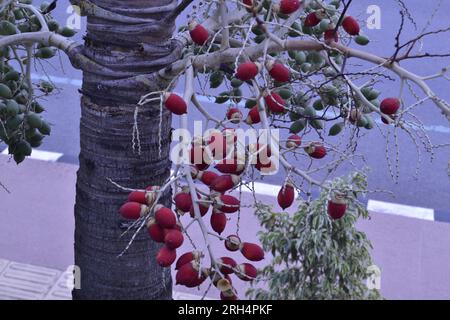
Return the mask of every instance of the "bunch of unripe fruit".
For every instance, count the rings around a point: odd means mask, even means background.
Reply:
[[[36,32],[41,30],[41,24],[38,18],[31,9],[11,6],[2,11],[2,20],[0,23],[0,35],[5,36],[21,33]],[[45,1],[40,4],[39,9],[43,16],[49,30],[65,37],[71,37],[75,35],[76,31],[67,26],[62,26],[55,20],[51,16],[50,12],[46,13],[47,9],[51,4]],[[33,0],[20,0],[17,2],[24,4],[33,4]]]
[[[26,156],[31,155],[32,149],[40,146],[45,135],[49,135],[51,131],[49,123],[42,119],[41,114],[44,110],[40,103],[35,100],[30,94],[30,89],[22,74],[14,69],[7,61],[1,61],[1,56],[10,54],[8,49],[0,49],[0,123],[0,140],[8,145],[8,151],[13,157],[17,164],[22,162]]]
[[[16,57],[11,47],[0,47],[0,123],[0,140],[8,145],[8,151],[13,157],[16,163],[22,162],[26,157],[31,155],[32,149],[40,146],[45,136],[50,134],[51,130],[49,123],[42,119],[41,114],[45,110],[32,93],[32,89],[28,80],[17,65]],[[20,8],[13,5],[2,7],[2,15],[0,23],[0,36],[11,36],[22,33],[35,32],[41,29],[40,23],[33,11],[27,8]],[[44,14],[44,18],[50,31],[53,31],[65,37],[72,37],[76,32],[68,27],[62,27],[48,14]],[[32,59],[49,59],[55,56],[57,49],[38,44],[34,49]],[[40,81],[35,87],[46,95],[54,90],[53,84],[47,81]],[[50,3],[43,2],[39,8],[43,13]],[[26,56],[20,58],[23,65],[30,63]],[[24,4],[32,4],[32,0],[18,0]]]
[[[176,283],[189,287],[195,287],[201,285],[208,277],[220,291],[222,299],[229,300],[237,299],[236,292],[232,285],[230,275],[234,274],[243,281],[251,281],[257,277],[257,270],[251,263],[244,263],[238,264],[232,257],[222,257],[212,261],[210,267],[202,267],[206,263],[202,263],[203,253],[199,251],[186,252],[177,258],[177,250],[183,245],[185,232],[180,221],[181,217],[187,214],[196,219],[202,219],[212,207],[210,223],[213,230],[219,235],[224,231],[227,219],[226,215],[236,213],[240,208],[240,201],[233,196],[211,189],[210,196],[202,196],[198,193],[192,197],[189,187],[183,187],[173,198],[175,212],[170,208],[154,203],[158,198],[159,187],[152,186],[145,189],[131,192],[126,203],[121,206],[120,211],[123,218],[132,220],[145,219],[148,232],[153,241],[163,244],[156,256],[157,263],[163,267],[169,267],[175,263],[176,275]],[[230,252],[240,251],[243,257],[250,261],[256,262],[264,259],[264,252],[259,245],[241,241],[237,235],[230,235],[225,238],[218,237],[223,239],[225,247]],[[201,172],[192,166],[192,176],[205,184],[210,180],[207,171]],[[197,199],[198,211],[196,215],[193,199]]]

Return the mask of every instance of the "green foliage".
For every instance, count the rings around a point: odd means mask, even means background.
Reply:
[[[265,230],[259,232],[259,237],[264,249],[274,255],[271,264],[262,269],[260,277],[267,280],[267,288],[252,288],[246,294],[254,299],[381,299],[379,291],[368,289],[366,279],[370,276],[368,269],[373,263],[370,255],[371,245],[365,234],[355,228],[356,221],[360,218],[368,218],[368,213],[363,204],[358,201],[358,197],[364,194],[367,188],[366,177],[360,173],[354,173],[345,179],[339,178],[329,183],[328,190],[324,190],[317,199],[310,203],[302,202],[294,215],[273,212],[269,206],[262,204],[258,204],[256,214]],[[327,204],[332,191],[338,191],[345,194],[348,205],[347,211],[343,218],[333,221],[327,214]]]

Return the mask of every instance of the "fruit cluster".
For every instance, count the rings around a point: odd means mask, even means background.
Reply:
[[[286,53],[270,53],[264,63],[256,61],[243,61],[236,66],[232,64],[222,64],[221,68],[212,70],[206,69],[197,71],[209,74],[210,88],[215,89],[225,83],[230,90],[218,93],[216,103],[221,104],[229,102],[230,106],[226,113],[226,119],[233,124],[245,123],[252,126],[261,123],[261,112],[257,97],[243,97],[242,85],[258,79],[259,74],[267,73],[268,78],[264,78],[267,88],[263,92],[265,107],[262,111],[275,121],[290,122],[289,132],[294,136],[288,138],[288,148],[300,147],[302,140],[299,134],[308,130],[323,131],[329,119],[324,115],[333,109],[335,114],[340,114],[343,120],[331,125],[328,132],[329,136],[335,136],[341,133],[346,123],[369,130],[374,127],[374,122],[370,114],[381,105],[377,98],[380,93],[369,87],[363,87],[361,92],[375,108],[368,108],[360,99],[349,96],[346,82],[339,76],[335,65],[342,66],[345,59],[339,50],[329,50],[329,58],[320,51],[290,51]],[[244,0],[242,4],[251,14],[264,16],[267,21],[274,23],[278,18],[286,19],[300,10],[304,12],[298,20],[291,25],[287,33],[288,37],[314,37],[327,43],[340,41],[342,30],[347,37],[353,38],[357,44],[365,45],[370,41],[362,33],[358,21],[352,16],[341,17],[339,9],[340,1],[332,1],[327,5],[320,5],[313,1],[303,7],[302,2],[297,0],[269,1]],[[194,53],[210,53],[218,50],[216,43],[208,43],[213,40],[212,33],[195,20],[188,25],[189,33],[194,44]],[[257,44],[269,38],[266,31],[269,26],[260,21],[250,29],[254,37],[249,40]],[[319,159],[325,157],[327,151],[323,145],[314,141],[304,145],[304,149],[312,158]],[[306,91],[294,86],[295,81],[316,76],[320,74],[325,75],[326,81],[320,80],[321,86],[311,89],[309,85],[304,85]],[[169,101],[165,106],[175,114],[187,113],[187,104],[180,98]],[[245,98],[244,107],[249,109],[245,117],[240,105]],[[238,34],[240,29],[230,27],[231,37],[234,31]]]
[[[232,234],[222,238],[229,217],[240,210],[242,205],[232,192],[243,185],[244,176],[255,170],[263,174],[272,173],[281,162],[288,174],[277,196],[278,205],[284,210],[293,206],[298,188],[292,176],[297,165],[285,165],[287,155],[304,156],[310,164],[317,163],[327,169],[322,161],[333,148],[324,141],[324,132],[328,128],[328,136],[333,137],[342,133],[347,126],[356,131],[374,128],[373,112],[381,114],[382,120],[395,119],[401,103],[397,98],[389,98],[379,101],[380,93],[371,85],[351,89],[347,75],[343,74],[346,58],[339,48],[339,43],[367,45],[369,40],[363,33],[357,20],[351,16],[343,16],[339,8],[341,1],[325,1],[329,4],[310,1],[305,5],[300,0],[243,0],[237,5],[244,7],[248,14],[243,23],[255,22],[249,26],[245,42],[246,47],[256,46],[277,37],[281,39],[302,37],[315,39],[321,45],[320,50],[294,50],[286,51],[269,50],[256,58],[243,54],[231,62],[225,61],[216,67],[192,68],[194,76],[209,83],[209,95],[215,97],[215,105],[229,105],[223,111],[223,118],[215,122],[216,126],[203,137],[198,137],[189,142],[188,163],[183,164],[188,185],[183,187],[176,183],[181,190],[173,196],[174,210],[156,204],[154,195],[149,202],[148,190],[141,192],[140,200],[130,199],[121,209],[123,217],[135,219],[146,217],[148,231],[153,240],[163,244],[157,256],[160,266],[168,267],[176,262],[176,282],[187,287],[199,286],[209,277],[214,285],[221,290],[221,299],[237,299],[230,277],[232,273],[242,280],[249,281],[257,278],[258,270],[250,263],[239,264],[231,257],[211,258],[209,267],[203,263],[204,252],[196,250],[184,253],[177,260],[177,251],[183,243],[187,231],[181,222],[185,214],[198,221],[203,231],[203,219],[210,211],[209,226],[230,252],[239,251],[248,261],[261,261],[265,254],[259,245],[242,241],[238,235]],[[192,42],[185,51],[192,55],[208,55],[228,48],[221,48],[224,42],[215,40],[220,31],[209,29],[199,21],[193,20],[183,29]],[[287,138],[275,141],[258,136],[255,142],[245,147],[243,153],[238,152],[240,142],[237,131],[243,127],[281,128]],[[323,208],[331,220],[341,220],[348,211],[349,199],[341,190],[329,190],[329,197]],[[162,94],[163,105],[175,115],[185,117],[189,112],[190,102],[173,91]],[[242,41],[242,27],[231,23],[226,30],[231,40]],[[283,25],[285,36],[270,34],[289,19],[290,25]],[[208,193],[192,187],[193,182],[206,188]],[[207,110],[193,102],[202,114],[208,114]],[[317,133],[318,138],[310,138],[311,133]],[[280,154],[284,161],[278,162]],[[215,90],[224,87],[225,91]]]
[[[46,109],[38,102],[34,92],[35,88],[46,96],[54,90],[53,84],[48,81],[43,81],[33,84],[23,71],[32,63],[32,59],[49,59],[56,55],[56,49],[39,44],[32,47],[31,56],[21,56],[19,49],[6,46],[0,48],[0,140],[8,145],[8,151],[17,163],[22,162],[26,156],[31,155],[32,149],[40,146],[45,135],[49,135],[51,131],[49,123],[42,119],[41,115]],[[4,8],[0,15],[0,36],[9,36],[23,33],[39,31],[42,27],[38,17],[31,9],[15,6],[14,3]],[[62,27],[48,14],[44,14],[45,21],[49,30],[70,38],[76,32],[67,27]],[[39,7],[43,13],[49,4],[45,2]],[[18,4],[32,4],[30,0],[20,0]],[[24,44],[22,52],[27,52]]]
[[[216,100],[218,104],[226,103],[239,104],[243,98],[241,86],[257,78],[262,72],[266,72],[272,81],[263,93],[266,106],[265,112],[276,119],[288,117],[291,123],[289,132],[296,134],[311,129],[321,131],[325,126],[326,119],[324,112],[333,109],[340,112],[343,118],[352,124],[370,130],[375,126],[370,114],[375,109],[364,107],[360,100],[349,97],[346,83],[338,75],[338,71],[333,64],[340,66],[344,63],[344,56],[337,50],[329,50],[332,65],[321,51],[289,51],[287,55],[283,53],[270,53],[263,67],[259,61],[248,61],[240,63],[236,68],[233,64],[224,65],[218,70],[198,70],[209,74],[211,90],[217,88],[228,78],[231,89],[218,94]],[[264,16],[265,20],[274,23],[277,18],[286,19],[292,14],[302,9],[304,14],[290,26],[287,36],[295,38],[305,36],[314,37],[327,43],[340,41],[341,28],[347,37],[353,38],[357,44],[365,45],[370,41],[362,33],[358,21],[352,16],[341,17],[339,9],[341,1],[332,1],[326,6],[311,1],[303,9],[302,2],[297,0],[269,1],[243,0],[242,4],[251,14]],[[212,40],[211,32],[196,21],[192,21],[188,28],[194,47],[194,53],[210,53],[218,50],[217,44],[207,42]],[[296,80],[316,76],[319,72],[328,79],[325,84],[312,90],[304,91],[292,87]],[[245,108],[249,109],[244,122],[250,125],[259,124],[261,120],[258,104],[256,97],[245,98]],[[252,27],[251,31],[254,37],[249,40],[257,44],[267,39],[267,26],[260,21]],[[233,104],[227,112],[227,119],[233,123],[239,123],[245,113]],[[380,104],[370,88],[363,88],[362,92],[377,109]],[[334,136],[340,134],[345,123],[339,122],[330,127],[329,135]],[[186,106],[180,102],[178,108],[173,108],[169,103],[167,107],[175,113],[180,109],[186,112]],[[231,37],[234,31],[239,34],[239,29],[230,27]]]
[[[196,70],[209,75],[210,89],[216,89],[223,85],[232,89],[219,93],[216,97],[216,104],[230,103],[225,113],[224,123],[240,126],[244,124],[251,126],[262,124],[262,117],[268,117],[272,123],[289,123],[289,133],[284,145],[280,145],[280,149],[297,153],[296,149],[302,148],[312,161],[326,158],[328,149],[323,141],[306,141],[305,135],[312,130],[318,132],[320,136],[328,121],[337,121],[329,127],[328,136],[338,136],[347,124],[358,128],[373,129],[374,123],[371,114],[378,108],[383,114],[394,117],[400,103],[399,99],[389,98],[380,103],[378,99],[380,93],[372,87],[367,86],[360,89],[362,96],[372,105],[371,109],[359,98],[349,94],[347,85],[336,66],[344,65],[344,56],[337,50],[329,50],[329,58],[321,51],[289,51],[285,53],[270,53],[264,61],[242,61],[238,63],[223,64],[217,69]],[[340,1],[332,1],[324,6],[310,1],[304,8],[301,1],[294,0],[270,1],[243,0],[242,4],[252,16],[264,15],[264,21],[276,22],[278,18],[285,19],[302,9],[301,17],[291,25],[287,33],[288,37],[312,36],[328,44],[352,39],[359,45],[366,45],[370,41],[362,33],[358,21],[352,16],[341,16],[339,9]],[[224,154],[235,149],[236,137],[233,138],[233,129],[225,127],[214,139],[198,141],[192,144],[191,153],[191,163],[195,168],[192,175],[217,192],[226,192],[238,186],[242,176],[248,169],[248,160],[253,157],[257,159],[253,167],[264,174],[273,169],[270,146],[260,143],[249,148],[243,158],[233,157],[221,162],[215,156],[210,147],[219,140],[226,140]],[[217,51],[217,45],[213,43],[212,32],[196,21],[191,21],[187,29],[193,43],[193,51],[197,54]],[[174,93],[166,93],[164,97],[165,106],[176,115],[188,113],[188,103]],[[279,190],[278,203],[283,210],[293,206],[295,196],[295,183],[288,182]],[[249,39],[257,45],[268,38],[268,25],[259,20],[250,30],[254,37]],[[345,212],[345,201],[332,198],[329,205],[330,217],[334,219],[342,217]],[[265,80],[265,85],[258,96],[243,97],[243,85],[247,84],[251,87],[260,80]],[[320,80],[321,86],[302,85],[295,82],[310,77],[315,80],[318,75],[324,76],[326,81]],[[216,229],[220,231],[224,217],[214,212],[212,219]],[[332,110],[339,116],[329,119],[325,114]],[[194,154],[202,154],[200,161],[194,161]],[[215,162],[214,168],[219,174],[207,169]],[[230,32],[232,38],[234,29],[231,25]],[[259,154],[260,150],[266,151],[264,156]],[[309,90],[301,90],[303,86]]]
[[[211,189],[209,196],[201,196],[198,192],[193,198],[187,186],[183,188],[173,198],[175,212],[171,209],[157,203],[159,187],[152,186],[142,190],[133,191],[129,194],[127,202],[121,206],[120,211],[123,218],[135,220],[140,218],[145,219],[148,232],[152,240],[163,245],[158,252],[156,258],[157,263],[163,267],[169,267],[176,262],[175,267],[177,271],[176,280],[177,284],[189,287],[196,287],[203,283],[209,277],[213,284],[220,290],[222,299],[229,300],[237,299],[236,291],[233,287],[230,275],[234,274],[243,281],[251,281],[257,277],[257,269],[250,263],[237,264],[232,257],[223,257],[210,261],[210,267],[203,267],[206,263],[202,261],[205,255],[200,251],[191,251],[183,254],[177,258],[177,251],[182,245],[184,241],[184,235],[187,231],[181,223],[183,217],[187,212],[191,218],[202,219],[212,209],[210,220],[211,227],[218,235],[217,237],[223,241],[226,249],[231,252],[240,251],[243,257],[250,261],[258,262],[264,259],[264,253],[261,247],[256,244],[244,242],[236,235],[230,235],[225,238],[219,236],[224,231],[227,220],[227,215],[237,212],[240,208],[240,201],[234,197]],[[196,217],[193,200],[196,196],[200,217]],[[214,180],[221,177],[217,176]]]

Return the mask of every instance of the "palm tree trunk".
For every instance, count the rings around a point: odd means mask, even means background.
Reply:
[[[174,61],[173,47],[170,40],[174,27],[173,21],[167,22],[162,19],[172,11],[176,0],[90,0],[98,7],[106,10],[113,18],[100,17],[94,14],[88,15],[84,54],[92,60],[117,73],[116,75],[109,75],[91,70],[84,70],[82,91],[80,133],[81,149],[79,157],[80,165],[77,176],[75,215],[75,263],[81,269],[81,289],[73,291],[73,299],[171,299],[172,284],[169,269],[163,269],[156,264],[155,256],[159,246],[150,240],[144,228],[124,256],[118,257],[129,241],[132,233],[121,238],[123,220],[118,212],[119,208],[126,200],[127,194],[109,182],[108,178],[124,186],[136,188],[162,184],[169,175],[170,166],[169,153],[171,122],[170,114],[163,109],[161,121],[159,105],[147,105],[139,110],[138,123],[140,142],[140,155],[138,146],[132,148],[132,137],[135,108],[141,96],[156,89],[161,83],[141,84],[130,78],[142,74],[148,74]],[[162,201],[170,202],[170,194],[166,194]]]

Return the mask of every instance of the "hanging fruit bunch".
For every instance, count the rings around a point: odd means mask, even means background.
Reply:
[[[220,292],[220,297],[225,300],[237,300],[237,293],[232,284],[231,274],[244,281],[251,281],[257,278],[257,269],[253,264],[246,262],[238,264],[233,257],[215,257],[211,256],[208,262],[205,258],[205,252],[198,250],[185,252],[181,255],[177,252],[183,244],[187,233],[187,228],[182,225],[189,225],[193,221],[206,220],[206,215],[210,212],[210,233],[215,232],[217,239],[223,242],[226,249],[231,252],[240,252],[240,257],[252,262],[263,261],[264,253],[260,246],[253,243],[241,241],[240,237],[236,235],[230,235],[224,238],[220,236],[226,226],[228,215],[232,215],[240,210],[240,201],[233,196],[210,189],[209,196],[203,196],[198,192],[192,197],[189,187],[185,186],[174,196],[174,210],[158,203],[161,188],[157,186],[151,186],[143,190],[137,190],[130,193],[127,202],[121,206],[120,213],[125,220],[144,220],[149,235],[152,240],[162,245],[155,258],[160,267],[170,267],[175,264],[176,276],[176,284],[190,288],[199,286],[208,279]],[[199,171],[192,166],[192,177],[198,178]],[[217,174],[212,180],[221,179]],[[204,171],[203,175],[207,175],[208,171]],[[197,200],[193,202],[193,198]]]
[[[28,76],[35,59],[50,59],[56,55],[56,49],[42,44],[20,45],[0,47],[0,141],[8,145],[8,152],[14,159],[16,163],[22,162],[26,157],[31,155],[32,149],[40,146],[45,136],[51,135],[51,125],[42,117],[45,110],[38,98],[52,93],[54,86],[51,82],[45,80],[34,83]],[[50,13],[42,14],[48,8],[49,4],[45,2],[40,5],[40,14],[44,18],[41,20],[31,8],[32,1],[21,0],[17,2],[13,2],[3,7],[0,13],[0,36],[9,36],[38,31],[46,29],[65,37],[72,37],[76,32],[68,27],[61,27],[52,17]],[[44,27],[40,23],[45,23]]]
[[[125,219],[146,219],[146,225],[151,238],[162,245],[156,258],[160,266],[167,267],[176,264],[176,284],[192,287],[198,286],[208,279],[218,288],[222,299],[231,300],[238,298],[232,283],[231,275],[236,275],[240,280],[249,281],[256,279],[258,272],[253,263],[264,259],[264,253],[259,245],[243,241],[237,233],[223,236],[228,229],[227,224],[232,217],[240,214],[242,203],[234,194],[243,184],[244,177],[253,169],[263,175],[272,173],[280,163],[277,154],[300,154],[307,161],[321,165],[330,151],[323,137],[323,133],[329,125],[329,136],[337,136],[349,125],[358,128],[372,129],[371,109],[366,107],[363,112],[362,103],[349,94],[345,81],[337,75],[345,57],[337,50],[331,50],[328,57],[322,50],[301,51],[292,50],[285,53],[270,53],[262,58],[239,56],[231,61],[224,61],[217,67],[195,68],[189,63],[192,72],[186,72],[186,87],[194,83],[194,76],[199,76],[199,82],[206,81],[218,110],[223,110],[223,120],[216,120],[212,132],[202,137],[197,137],[190,142],[187,151],[189,161],[184,166],[186,185],[174,184],[173,208],[167,208],[160,205],[154,191],[139,191],[139,197],[131,195],[120,211]],[[286,36],[293,38],[309,35],[328,45],[361,36],[358,22],[350,16],[342,17],[338,9],[340,1],[333,1],[324,7],[311,0],[306,7],[300,0],[267,1],[245,1],[241,2],[245,12],[240,22],[246,24],[259,17],[250,29],[247,46],[255,46],[269,39],[268,32],[272,32],[270,23],[282,23],[292,17],[297,17],[286,30]],[[191,40],[187,51],[194,55],[208,55],[216,53],[223,45],[224,41],[215,41],[218,34],[231,39],[240,39],[242,28],[229,26],[227,35],[210,28],[197,19],[192,19],[184,29],[185,38]],[[212,234],[221,241],[229,252],[238,252],[250,262],[239,263],[232,257],[215,257],[209,252],[195,249],[179,255],[178,251],[186,239],[187,227],[191,225],[192,219],[197,222],[205,235]],[[279,123],[285,128],[287,137],[282,145],[259,136],[256,140],[240,149],[239,135],[236,130],[244,127],[269,129]],[[175,116],[189,117],[191,107],[199,107],[200,101],[191,106],[190,101],[195,92],[183,95],[175,92],[152,93],[161,96],[163,105]],[[284,210],[294,205],[298,187],[292,173],[293,168],[285,165],[288,175],[277,196],[279,206]],[[345,201],[336,194],[329,202],[329,216],[333,219],[343,218],[345,211]],[[378,92],[368,87],[362,89],[362,95],[372,103],[378,105]],[[207,106],[201,106],[200,112],[210,120],[215,118],[210,115]],[[325,112],[333,112],[334,117],[325,116]]]
[[[264,251],[259,245],[246,241],[239,232],[240,213],[243,208],[256,206],[242,203],[242,188],[252,189],[251,182],[282,169],[284,181],[275,195],[279,209],[295,211],[296,199],[305,206],[312,204],[321,215],[321,222],[330,229],[348,223],[352,216],[354,197],[342,184],[329,185],[319,173],[328,176],[336,171],[341,164],[354,157],[357,138],[375,127],[376,121],[398,126],[404,113],[401,109],[402,101],[394,97],[385,98],[380,102],[381,92],[376,89],[377,81],[383,74],[366,70],[353,73],[348,71],[348,59],[358,55],[347,50],[349,46],[362,46],[370,44],[357,19],[350,15],[347,7],[341,8],[342,1],[258,0],[234,0],[231,11],[227,1],[199,7],[206,9],[203,13],[195,12],[179,38],[186,45],[182,60],[167,68],[169,76],[184,78],[184,93],[169,90],[152,92],[144,97],[160,97],[163,106],[176,117],[180,117],[181,129],[188,130],[188,117],[199,114],[206,119],[207,128],[203,136],[182,140],[185,146],[183,162],[175,161],[177,166],[168,182],[159,189],[142,191],[123,205],[121,212],[124,218],[144,220],[151,238],[162,245],[156,259],[161,266],[168,267],[175,264],[177,284],[193,287],[199,286],[208,279],[218,288],[222,299],[231,300],[238,298],[232,283],[232,275],[243,281],[257,280],[259,272],[254,264],[264,259]],[[201,250],[193,243],[191,250],[183,250],[188,238],[188,230],[193,223],[200,227],[207,249]],[[173,207],[164,207],[159,203],[157,195],[169,187],[173,190]],[[230,256],[215,257],[211,239],[222,241]],[[313,188],[322,190],[321,198],[315,201]],[[248,141],[244,141],[248,131],[257,133]],[[230,220],[237,220],[236,230],[230,230]],[[142,99],[141,104],[158,98]],[[239,258],[248,260],[240,264]],[[198,17],[210,17],[203,20]]]

